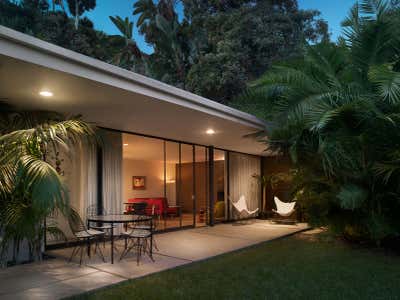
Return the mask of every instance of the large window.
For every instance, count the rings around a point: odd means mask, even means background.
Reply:
[[[169,141],[130,134],[123,134],[123,203],[142,202],[148,203],[147,212],[152,214],[158,221],[156,226],[160,230],[177,228],[189,226],[202,226],[206,224],[208,202],[207,168],[206,147],[195,146],[190,144]],[[125,212],[130,212],[130,204],[125,204]],[[135,187],[135,182],[143,184]]]
[[[166,156],[165,165],[165,169],[166,179],[165,184],[167,209],[164,215],[164,229],[181,227],[181,209],[179,201],[178,188],[179,178],[179,165],[180,159],[179,150],[180,146],[179,143],[167,141],[165,143],[165,158]]]
[[[214,221],[219,222],[227,220],[228,199],[227,188],[227,171],[226,158],[227,154],[226,151],[219,150],[215,150],[214,153]]]
[[[195,146],[195,173],[194,171],[195,179],[195,205],[196,211],[195,226],[205,226],[207,222],[209,216],[208,211],[209,204],[208,189],[209,188],[208,183],[209,178],[208,175],[208,169],[207,148],[200,146]]]

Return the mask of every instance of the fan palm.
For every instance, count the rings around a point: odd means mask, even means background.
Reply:
[[[342,210],[342,229],[357,226],[357,231],[375,240],[379,240],[388,235],[400,233],[400,224],[390,210],[394,206],[400,210],[398,199],[400,195],[396,183],[395,187],[388,185],[390,180],[400,180],[400,154],[397,150],[400,145],[400,130],[399,107],[400,101],[399,26],[400,20],[399,9],[387,1],[365,0],[353,7],[347,19],[343,23],[345,36],[336,44],[322,44],[305,46],[303,58],[277,65],[254,84],[243,98],[253,98],[257,95],[257,101],[265,103],[266,117],[273,121],[268,137],[268,148],[290,154],[294,163],[304,171],[297,173],[308,178],[299,178],[298,188],[304,189],[305,184],[310,190],[304,194],[323,194],[332,207],[330,213]]]
[[[66,153],[73,151],[74,146],[85,138],[93,141],[94,133],[92,126],[76,118],[66,119],[61,115],[49,112],[34,112],[26,111],[22,112],[13,110],[8,107],[1,106],[1,120],[4,120],[0,129],[0,231],[2,235],[1,245],[1,254],[4,255],[11,245],[14,245],[14,259],[21,242],[25,241],[29,244],[31,258],[40,260],[45,218],[55,211],[59,211],[64,214],[69,213],[68,190],[62,177],[50,162],[49,154],[57,154],[61,150]]]

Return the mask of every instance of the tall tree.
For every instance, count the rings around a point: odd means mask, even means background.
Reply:
[[[304,41],[316,42],[328,39],[327,24],[319,18],[319,12],[310,10],[299,10],[296,0],[272,0],[256,1],[244,0],[220,1],[184,0],[185,15],[190,24],[194,35],[201,35],[202,31],[206,30],[206,39],[202,44],[201,55],[192,67],[188,75],[186,84],[189,89],[197,93],[222,102],[228,102],[236,95],[243,91],[247,83],[263,74],[274,62],[294,56],[299,55]]]
[[[177,1],[173,0],[161,0],[156,3],[151,0],[140,0],[134,4],[134,14],[139,16],[138,22],[139,32],[143,34],[147,43],[153,46],[154,52],[149,60],[149,69],[150,75],[156,78],[179,87],[185,88],[185,81],[193,52],[193,45],[190,39],[185,32],[188,24],[179,22],[175,7]]]
[[[64,11],[65,13],[64,1],[62,0],[53,0],[51,1],[52,5],[52,10],[55,11],[56,7],[56,6],[60,6],[63,12]]]
[[[273,61],[288,57],[299,53],[304,39],[315,42],[319,40],[328,38],[326,23],[319,19],[317,11],[299,11],[296,0],[278,0],[258,1],[242,0],[220,1],[184,0],[184,17],[180,20],[175,10],[175,1],[164,0],[156,2],[152,0],[139,0],[134,5],[134,14],[139,16],[138,23],[139,31],[144,35],[146,42],[153,46],[154,52],[151,56],[150,63],[151,75],[163,81],[221,102],[229,102],[232,97],[244,90],[247,82],[261,75],[270,66]]]
[[[245,94],[240,108],[245,108],[248,102],[259,101],[257,109],[265,112],[263,117],[272,122],[267,133],[267,144],[271,150],[289,154],[296,166],[297,173],[295,177],[294,192],[312,224],[327,225],[353,239],[365,239],[380,242],[388,238],[400,235],[400,223],[397,213],[400,208],[400,190],[398,184],[400,177],[400,86],[400,62],[399,58],[400,10],[388,1],[365,0],[352,8],[348,17],[343,23],[345,34],[338,45],[325,43],[305,47],[304,56],[278,65],[256,82],[251,90]]]
[[[124,38],[125,44],[123,48],[115,55],[112,62],[122,67],[129,68],[136,72],[143,74],[145,72],[144,67],[144,54],[140,50],[133,38],[133,28],[134,24],[130,21],[128,17],[124,19],[118,16],[114,17],[110,15],[110,19],[120,32],[122,37]]]
[[[77,30],[79,25],[79,19],[82,14],[87,11],[89,11],[95,8],[96,4],[96,0],[67,0],[68,7],[70,12],[74,17],[75,21],[74,22],[75,29]]]

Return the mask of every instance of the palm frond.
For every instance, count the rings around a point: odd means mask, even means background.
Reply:
[[[368,191],[364,188],[360,186],[353,184],[346,184],[341,187],[339,192],[337,196],[339,203],[342,208],[350,210],[354,210],[361,207],[367,199],[368,195]]]
[[[392,104],[396,104],[400,103],[400,73],[393,71],[392,65],[385,64],[371,67],[369,73],[369,77],[371,81],[376,87],[378,91],[380,97],[385,101],[387,101]]]

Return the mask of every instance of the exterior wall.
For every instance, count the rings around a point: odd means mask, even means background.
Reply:
[[[269,157],[263,157],[262,162],[263,174],[267,177],[277,173],[283,172],[287,172],[291,169],[292,165],[289,157],[285,156],[273,156]],[[273,208],[276,209],[275,204],[273,199],[275,195],[284,201],[291,201],[289,193],[290,189],[290,184],[286,183],[287,184],[281,184],[274,190],[269,186],[267,186],[266,197],[266,210],[270,212]]]

